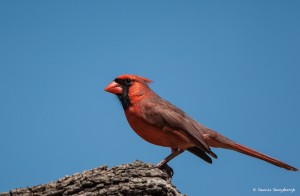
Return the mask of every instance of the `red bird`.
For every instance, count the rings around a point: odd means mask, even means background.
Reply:
[[[170,147],[172,151],[170,155],[157,164],[157,168],[165,168],[173,175],[173,170],[166,164],[172,159],[186,150],[194,154],[209,163],[213,163],[211,157],[217,158],[217,154],[213,153],[210,147],[230,149],[268,162],[279,167],[294,171],[298,171],[298,169],[274,158],[268,156],[249,148],[239,144],[202,125],[193,119],[180,109],[163,99],[150,89],[149,85],[147,84],[153,81],[140,76],[127,74],[118,77],[104,89],[106,91],[116,95],[117,95],[124,109],[127,120],[133,130],[141,137],[145,140],[153,144],[161,146]]]

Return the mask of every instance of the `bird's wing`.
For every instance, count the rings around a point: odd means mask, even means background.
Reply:
[[[150,99],[142,103],[144,111],[143,115],[144,120],[159,127],[174,130],[179,130],[186,134],[189,140],[193,142],[197,146],[212,156],[218,158],[211,150],[204,138],[203,134],[206,128],[194,120],[190,117],[183,111],[167,101],[159,97],[154,99]]]

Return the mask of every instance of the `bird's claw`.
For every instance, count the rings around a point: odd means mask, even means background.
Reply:
[[[169,178],[172,178],[174,174],[174,170],[168,165],[166,164],[162,164],[164,165],[156,166],[156,167],[167,173]]]

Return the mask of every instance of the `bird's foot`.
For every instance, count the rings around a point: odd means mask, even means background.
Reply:
[[[158,168],[163,171],[167,173],[169,178],[171,179],[172,178],[174,174],[174,170],[168,165],[166,164],[162,164],[164,165],[157,165],[156,168]]]

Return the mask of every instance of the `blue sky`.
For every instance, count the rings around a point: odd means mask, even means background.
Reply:
[[[299,145],[300,131],[300,54],[300,1],[178,1],[0,1],[0,120],[0,153],[1,157],[0,172],[0,193],[15,188],[47,183],[63,176],[105,165],[111,166],[132,162],[137,159],[155,164],[170,153],[169,149],[153,145],[143,141],[133,132],[127,123],[120,104],[114,96],[103,91],[104,87],[117,76],[124,73],[133,73],[147,77],[155,81],[151,86],[158,94],[179,107],[201,123],[240,143],[282,160],[296,167],[300,167]],[[169,163],[176,172],[172,182],[184,193],[191,195],[257,195],[262,193],[253,192],[253,188],[296,188],[296,193],[300,191],[300,173],[290,172],[259,160],[231,151],[220,149],[213,149],[219,158],[211,165],[186,152]],[[273,192],[269,194],[279,195]]]

